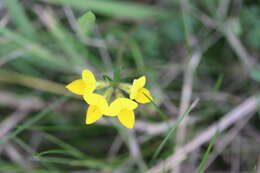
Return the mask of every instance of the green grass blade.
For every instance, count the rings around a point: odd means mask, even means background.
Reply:
[[[160,110],[159,106],[154,102],[152,98],[151,98],[147,95],[144,93],[143,93],[150,101],[155,108],[156,110],[159,114],[163,120],[167,120],[167,116],[164,112]]]
[[[9,30],[9,29],[2,27],[0,27],[0,34],[11,40],[18,45],[24,50],[25,50],[38,57],[45,62],[49,64],[49,66],[55,66],[56,69],[60,69],[62,71],[74,71],[71,69],[71,65],[70,65],[60,57],[53,54],[50,51],[39,44],[35,42],[31,41],[19,34]]]
[[[31,126],[27,129],[36,130],[48,132],[50,132],[50,133],[54,131],[72,131],[74,130],[83,131],[86,129],[80,126],[68,125],[65,126],[61,125],[42,125],[44,126],[39,125],[35,126],[37,125],[33,125]]]
[[[215,92],[219,91],[220,88],[222,84],[224,78],[223,74],[220,74],[215,84],[213,89]]]
[[[180,116],[176,122],[170,129],[166,136],[163,140],[162,142],[156,150],[153,156],[152,157],[152,164],[153,162],[160,153],[163,148],[168,140],[169,140],[171,136],[181,122],[192,110],[197,104],[199,100],[198,99],[193,102],[193,103],[182,116]]]
[[[35,89],[42,91],[48,92],[56,94],[64,95],[68,94],[68,90],[66,89],[64,84],[57,83],[55,82],[42,79],[26,75],[12,71],[1,69],[0,70],[0,81],[3,82],[19,85]],[[6,77],[7,75],[8,77],[8,78]]]
[[[31,38],[31,39],[35,38],[36,35],[34,34],[36,33],[33,26],[31,24],[29,20],[26,15],[24,10],[20,4],[21,3],[17,0],[5,0],[5,4],[8,10],[10,15],[11,15],[12,19],[16,24],[18,28],[27,38]]]
[[[130,42],[130,46],[132,54],[134,60],[138,70],[140,74],[143,74],[145,71],[144,59],[141,51],[140,48],[134,40],[131,40]]]
[[[33,169],[21,168],[14,166],[9,166],[3,165],[5,166],[0,166],[0,171],[3,172],[15,172],[17,173],[22,172],[26,173],[30,172],[37,173],[62,173],[59,171],[50,170],[38,169]]]
[[[164,112],[160,110],[159,106],[152,100],[151,101],[152,105],[156,108],[155,109],[159,114],[163,120],[167,120],[167,116]]]
[[[57,149],[51,149],[53,150],[49,150],[41,152],[36,154],[35,157],[37,157],[50,154],[71,154],[71,152],[65,150]]]
[[[84,159],[82,158],[86,158],[86,157],[83,153],[73,146],[63,141],[52,135],[45,133],[43,133],[44,137],[48,140],[59,146],[73,155],[74,157]]]
[[[85,47],[76,40],[73,34],[66,29],[57,18],[53,12],[51,10],[48,14],[48,10],[47,12],[43,12],[48,16],[48,21],[47,19],[43,19],[45,24],[49,30],[51,34],[58,44],[58,45],[62,50],[64,52],[68,55],[66,57],[71,63],[71,68],[79,67],[84,68],[86,68],[86,63],[87,62],[83,61],[87,59],[84,59],[80,52],[84,52]]]
[[[31,147],[19,138],[15,137],[12,139],[20,146],[22,146],[20,147],[24,149],[24,150],[32,155],[33,155],[34,151]]]
[[[35,151],[30,147],[32,146],[30,146],[20,139],[16,137],[12,139],[22,148],[26,151],[31,154],[32,157],[34,157]],[[58,171],[56,167],[55,167],[51,164],[45,163],[41,161],[41,160],[37,158],[37,161],[38,159],[40,163],[49,170],[60,172],[61,171]]]
[[[49,163],[73,166],[74,168],[77,167],[85,167],[99,169],[110,169],[110,170],[114,168],[114,165],[109,163],[105,161],[99,160],[93,160],[95,159],[89,160],[81,160],[83,159],[78,160],[72,159],[61,157],[40,157],[41,161],[47,163]]]
[[[75,0],[71,1],[67,0],[40,0],[47,2],[61,5],[65,5],[81,9],[89,9],[96,13],[98,13],[109,16],[122,17],[132,19],[139,19],[151,17],[162,17],[168,14],[164,11],[160,9],[154,7],[150,7],[145,5],[143,5],[127,2],[118,1],[106,0],[84,0],[86,1],[80,0]]]
[[[208,157],[211,151],[213,146],[215,143],[217,137],[219,133],[217,131],[216,133],[212,138],[210,141],[210,142],[206,151],[203,156],[202,160],[199,166],[196,171],[196,173],[203,173],[206,165],[206,163],[208,159]]]
[[[23,124],[23,125],[18,128],[13,132],[10,135],[6,136],[0,140],[0,145],[4,144],[10,140],[14,138],[19,134],[32,125],[40,120],[58,106],[63,103],[69,99],[69,96],[64,96],[62,97],[52,104],[51,104],[46,108],[39,113],[34,116]]]

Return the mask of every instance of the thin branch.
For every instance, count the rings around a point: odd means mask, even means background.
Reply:
[[[2,122],[0,125],[0,140],[5,136],[7,135],[10,130],[11,130],[21,121],[27,116],[29,111],[27,110],[18,110],[9,116],[4,120]]]
[[[257,169],[257,173],[260,173],[260,155],[258,158],[257,168],[255,169]]]
[[[108,155],[108,160],[111,161],[112,161],[115,156],[116,156],[120,149],[123,143],[123,141],[120,135],[118,134],[115,138],[109,150]]]
[[[228,22],[224,25],[228,27],[222,27],[223,29],[223,33],[228,41],[230,45],[234,51],[235,52],[242,63],[247,71],[248,72],[252,69],[253,65],[252,58],[246,50],[238,36],[235,34],[231,27],[232,21],[230,21]]]
[[[210,166],[220,153],[221,154],[224,150],[233,140],[239,133],[244,127],[247,124],[251,117],[251,115],[244,119],[239,121],[226,135],[218,140],[215,145],[215,149],[209,157],[207,162],[206,169]]]
[[[190,103],[191,102],[193,85],[193,77],[195,73],[201,59],[201,53],[202,52],[198,51],[193,54],[187,67],[187,70],[184,77],[184,81],[182,89],[181,98],[181,104],[180,106],[179,117],[184,114],[185,111],[187,110]],[[183,125],[178,128],[177,133],[176,139],[177,143],[177,150],[179,146],[182,146],[185,141],[186,134],[187,122],[189,120],[188,118],[183,120]],[[178,169],[172,170],[177,173],[180,172],[180,167],[176,168]]]
[[[21,109],[19,109],[15,112],[9,116],[4,120],[1,122],[0,127],[0,140],[4,139],[9,133],[12,129],[16,127],[16,125],[24,119],[28,115],[29,111],[30,110],[26,110],[19,108]],[[5,145],[7,144],[3,145],[0,145],[0,154],[4,148],[5,150],[5,147],[9,144]]]
[[[25,168],[33,168],[33,166],[30,161],[29,163],[28,160],[25,159],[24,155],[20,152],[16,146],[9,142],[5,147],[5,152],[8,157],[15,163],[19,165],[20,167]]]
[[[28,109],[31,110],[38,110],[44,107],[44,105],[45,105],[43,101],[36,97],[31,96],[21,97],[17,96],[16,94],[2,91],[0,91],[0,105],[4,106],[20,108],[24,110]]]
[[[148,173],[157,173],[163,170],[174,169],[181,162],[186,158],[188,154],[198,148],[202,145],[207,142],[215,135],[217,131],[222,132],[233,124],[251,114],[257,110],[259,101],[257,97],[253,96],[252,96],[239,105],[228,113],[220,120],[212,125],[196,136],[188,143],[181,148],[180,148],[172,155],[168,157],[165,161],[166,162],[160,162],[148,171]]]
[[[134,130],[137,132],[141,132],[146,134],[147,135],[156,136],[164,134],[165,132],[169,130],[169,126],[171,126],[175,124],[177,122],[174,120],[169,120],[171,121],[157,123],[149,122],[141,120],[136,120]],[[198,118],[190,117],[187,123],[190,125],[195,123],[200,120]],[[96,122],[97,124],[106,125],[110,126],[111,124],[106,121],[104,120],[106,119],[101,119]],[[181,124],[178,126],[182,126],[182,122]]]

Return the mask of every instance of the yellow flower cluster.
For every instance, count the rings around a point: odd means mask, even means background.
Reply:
[[[139,78],[134,80],[132,85],[124,83],[119,83],[121,84],[111,86],[108,83],[96,81],[95,77],[91,71],[87,70],[82,70],[82,79],[75,80],[66,86],[66,88],[75,94],[83,96],[84,100],[89,104],[86,114],[86,124],[91,124],[100,119],[103,115],[110,116],[116,116],[123,125],[128,128],[133,128],[135,122],[135,118],[134,111],[138,105],[135,101],[139,103],[147,103],[153,100],[150,91],[144,88],[146,81],[145,75]],[[111,87],[114,87],[117,86],[116,90],[120,89],[120,93],[121,93],[121,89],[129,94],[130,98],[124,98],[122,93],[117,95],[116,100],[112,101],[110,105],[108,103],[112,94],[113,90],[108,89]],[[103,88],[107,88],[108,94],[105,92],[104,96],[93,92],[97,89],[101,89]]]

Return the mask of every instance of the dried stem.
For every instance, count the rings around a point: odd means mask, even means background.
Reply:
[[[257,97],[253,96],[252,96],[239,105],[231,111],[225,115],[222,119],[212,125],[196,136],[188,143],[181,148],[180,148],[172,155],[168,157],[165,161],[166,162],[161,162],[157,164],[147,172],[150,173],[157,173],[163,170],[174,169],[181,162],[185,159],[188,154],[210,140],[216,133],[217,132],[221,132],[228,128],[230,126],[238,121],[243,118],[251,114],[257,110],[259,101]]]

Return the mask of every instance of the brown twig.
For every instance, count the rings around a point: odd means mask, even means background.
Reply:
[[[246,126],[245,129],[246,134],[251,137],[259,144],[260,144],[260,133],[259,135],[258,130],[251,125],[250,124]]]
[[[260,173],[260,155],[258,159],[257,167],[256,170],[257,168],[257,173]]]
[[[248,72],[252,69],[253,65],[252,58],[246,50],[238,36],[235,34],[231,27],[232,23],[232,20],[231,20],[224,25],[228,27],[226,27],[222,29],[223,31],[223,33],[228,41],[231,47],[237,55],[240,60],[247,71]]]
[[[228,128],[230,126],[238,121],[243,118],[249,115],[257,110],[259,101],[257,97],[253,96],[252,96],[239,105],[228,113],[220,120],[212,125],[196,136],[188,143],[181,148],[180,148],[172,155],[168,157],[165,161],[166,162],[160,162],[154,166],[154,167],[147,171],[149,173],[157,173],[163,170],[173,169],[177,165],[184,160],[187,155],[191,152],[210,140],[217,132],[221,132]]]
[[[44,105],[43,101],[36,97],[30,96],[20,97],[13,93],[6,92],[2,91],[0,91],[0,105],[10,107],[14,107],[19,108],[24,110],[28,109],[33,110],[37,110],[43,108],[45,104]]]
[[[8,157],[15,163],[24,168],[33,168],[33,165],[25,159],[23,155],[18,149],[15,145],[10,142],[6,145],[5,146],[5,152]]]
[[[18,110],[9,116],[4,120],[2,122],[0,125],[0,139],[7,135],[10,130],[12,129],[21,121],[27,116],[29,111],[27,110],[20,110],[22,109]]]
[[[108,160],[111,161],[112,161],[115,156],[116,156],[120,149],[123,143],[123,141],[120,135],[118,134],[115,138],[109,150],[108,155]]]
[[[146,135],[150,135],[155,136],[164,134],[168,129],[169,131],[169,126],[171,126],[175,124],[177,122],[173,120],[170,121],[157,123],[149,122],[141,120],[136,120],[134,129],[135,131],[145,133]],[[193,124],[197,122],[199,119],[192,117],[191,117],[187,123],[189,124]],[[103,119],[100,120],[95,123],[105,125],[111,125],[108,122]],[[179,125],[182,126],[182,123]]]
[[[29,111],[27,108],[26,110],[23,108],[19,108],[19,109],[4,120],[1,122],[0,127],[0,140],[9,134],[9,133],[12,129],[16,127],[16,125],[20,122],[28,115]],[[0,148],[0,155],[3,150],[4,150],[6,146],[8,146],[8,144],[6,145],[1,145]]]
[[[233,140],[239,133],[248,122],[253,114],[251,114],[251,115],[242,120],[239,121],[226,135],[218,140],[215,145],[215,148],[212,153],[209,157],[206,166],[206,168],[210,166],[220,153],[221,154],[224,150]]]
[[[38,98],[32,97],[27,96],[22,98],[17,96],[14,94],[6,92],[0,92],[0,105],[4,106],[15,107],[17,110],[14,112],[1,122],[0,127],[0,139],[1,139],[8,135],[12,129],[16,127],[16,125],[28,116],[29,112],[33,110],[37,110],[43,107],[44,107],[44,103],[40,100]],[[2,145],[0,148],[0,154],[1,152],[8,144],[6,145]],[[13,150],[8,150],[11,151]]]
[[[179,117],[183,115],[188,108],[191,101],[192,95],[193,81],[193,77],[199,64],[201,57],[201,53],[202,52],[198,51],[193,54],[187,67],[187,71],[185,72],[184,81],[182,89],[181,98],[181,102],[179,114]],[[187,123],[189,119],[187,118],[185,119],[184,119],[182,123],[183,125],[178,127],[177,131],[177,135],[176,137],[177,143],[177,148],[182,145],[185,141],[186,133]],[[175,171],[176,173],[180,172],[180,168],[175,169]]]

